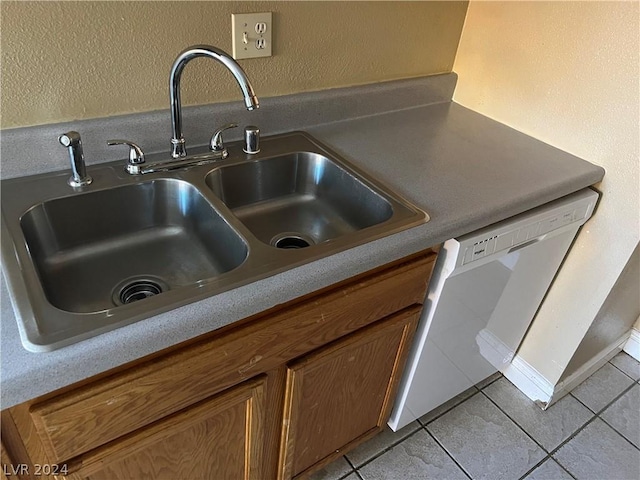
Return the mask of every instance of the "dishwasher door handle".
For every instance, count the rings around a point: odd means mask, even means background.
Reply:
[[[507,254],[517,251],[523,248],[525,248],[538,242],[544,238],[545,237],[537,237],[522,244],[513,247],[508,250]]]

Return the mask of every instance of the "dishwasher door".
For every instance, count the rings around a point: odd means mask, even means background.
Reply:
[[[469,235],[445,242],[435,267],[423,312],[389,423],[394,432],[494,373],[503,370],[511,361],[580,227],[591,215],[598,195],[590,190],[586,190]]]

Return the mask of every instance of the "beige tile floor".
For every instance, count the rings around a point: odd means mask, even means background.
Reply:
[[[569,394],[544,412],[502,376],[496,375],[395,433],[388,429],[314,475],[312,480],[411,480],[416,479],[452,480],[456,479],[517,480],[640,480],[640,363],[622,351]]]

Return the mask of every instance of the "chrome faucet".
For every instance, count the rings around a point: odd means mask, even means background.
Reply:
[[[153,163],[146,163],[145,155],[141,148],[136,144],[128,140],[116,139],[107,141],[107,145],[111,146],[118,145],[126,145],[129,149],[129,157],[124,171],[132,175],[136,175],[176,170],[190,167],[208,164],[227,158],[228,152],[224,145],[222,135],[225,130],[239,126],[234,123],[229,123],[219,128],[213,133],[209,142],[209,152],[188,157],[181,157],[177,159],[169,161],[165,160]]]
[[[71,187],[80,187],[88,185],[93,181],[92,177],[87,175],[83,152],[81,137],[79,133],[75,131],[70,131],[57,137],[60,144],[68,148],[72,173],[67,182]]]
[[[182,72],[187,63],[191,60],[198,57],[206,57],[214,59],[221,63],[233,74],[241,89],[247,110],[253,110],[259,108],[259,102],[245,73],[235,60],[225,52],[215,47],[207,45],[197,45],[184,50],[175,60],[170,73],[170,96],[172,129],[171,154],[174,159],[186,156],[185,140],[182,131],[182,124],[180,90],[180,81]]]

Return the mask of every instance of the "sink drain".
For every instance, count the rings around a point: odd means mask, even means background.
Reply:
[[[299,249],[311,246],[315,243],[311,238],[305,235],[300,234],[296,233],[283,233],[278,235],[277,235],[271,240],[271,244],[277,248],[284,249]]]
[[[125,305],[157,295],[169,289],[166,283],[159,279],[143,278],[129,279],[121,283],[114,289],[113,300],[116,305]]]

